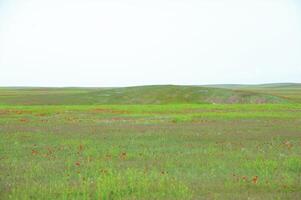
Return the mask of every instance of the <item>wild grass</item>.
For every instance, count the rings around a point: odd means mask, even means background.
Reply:
[[[249,199],[300,199],[301,191],[301,104],[229,105],[215,105],[177,104],[175,105],[114,105],[90,106],[86,105],[34,106],[0,106],[0,199]]]

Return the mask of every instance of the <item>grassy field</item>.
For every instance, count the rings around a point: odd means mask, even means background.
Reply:
[[[276,104],[182,104],[146,105],[87,105],[83,101],[81,105],[62,104],[72,99],[60,99],[61,95],[75,95],[99,92],[94,89],[55,89],[47,91],[40,89],[5,89],[0,89],[0,158],[0,199],[125,199],[278,199],[300,199],[301,195],[301,105],[291,100]],[[45,96],[55,95],[57,105],[44,105],[47,98],[42,98],[44,92]],[[27,105],[34,96],[37,105]]]

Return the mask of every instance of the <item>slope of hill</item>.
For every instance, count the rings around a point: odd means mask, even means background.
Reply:
[[[199,86],[187,86],[165,85],[158,85],[154,86],[142,86],[118,88],[0,88],[0,104],[38,105],[47,105],[92,104],[158,104],[195,103],[199,104],[206,103],[217,103],[224,104],[243,103],[284,103],[289,102],[287,99],[269,94],[265,94],[261,92],[228,89],[226,88],[218,88]]]
[[[285,89],[296,88],[300,88],[301,90],[301,83],[268,83],[264,84],[221,84],[203,85],[207,87],[218,88],[235,89],[260,89],[264,88],[275,89],[281,89],[281,88]]]
[[[290,102],[301,103],[301,84],[299,83],[273,83],[269,84],[251,85],[215,85],[210,87],[215,87],[220,88],[238,90],[249,91],[262,94],[267,94],[285,99]]]

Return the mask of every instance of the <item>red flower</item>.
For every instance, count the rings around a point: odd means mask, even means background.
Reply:
[[[255,176],[252,178],[252,182],[255,184],[257,184],[258,180],[258,176]]]
[[[37,155],[38,153],[38,151],[36,150],[32,150],[32,155]]]

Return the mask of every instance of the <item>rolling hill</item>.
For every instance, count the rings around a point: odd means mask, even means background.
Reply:
[[[287,101],[297,103],[301,103],[301,84],[299,83],[270,83],[270,84],[250,85],[212,85],[209,87],[214,87],[228,89],[238,90],[249,91],[262,94],[266,94],[282,98],[282,99],[286,99]]]
[[[277,93],[268,93],[266,86],[262,91],[262,87],[233,85],[195,86],[160,85],[159,85],[152,86],[141,86],[117,88],[0,88],[0,104],[5,105],[17,104],[18,105],[71,105],[94,104],[179,104],[177,103],[186,104],[192,103],[195,104],[208,104],[212,103],[221,104],[232,104],[236,103],[245,104],[251,103],[255,104],[264,103],[283,103],[294,102],[294,98],[289,98]]]

